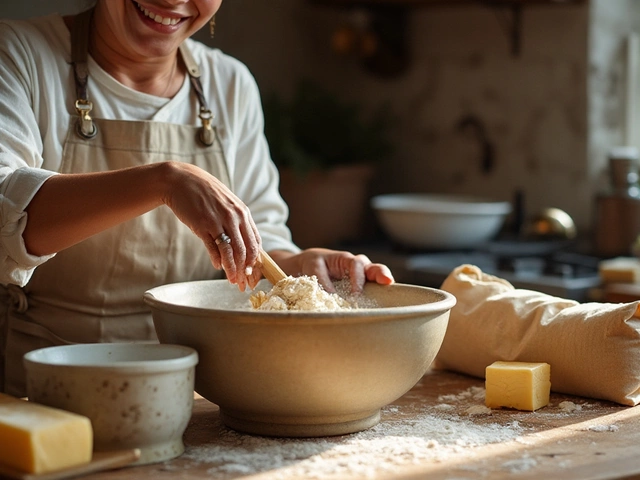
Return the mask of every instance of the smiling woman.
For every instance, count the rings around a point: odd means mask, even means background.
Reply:
[[[100,0],[77,15],[49,15],[22,21],[0,19],[0,243],[0,391],[24,396],[23,354],[37,348],[70,343],[137,341],[158,342],[149,311],[141,299],[150,287],[177,282],[225,277],[243,291],[256,285],[262,273],[257,266],[260,251],[264,248],[287,275],[315,275],[327,290],[334,291],[332,280],[348,276],[353,290],[359,291],[367,280],[389,285],[394,280],[387,267],[350,252],[296,246],[286,225],[288,210],[278,191],[278,174],[266,144],[259,89],[247,68],[236,59],[189,38],[206,25],[221,7],[222,0]]]

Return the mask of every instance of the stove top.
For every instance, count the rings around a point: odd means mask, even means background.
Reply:
[[[514,287],[538,291],[551,295],[583,302],[590,300],[590,291],[601,284],[598,271],[599,257],[568,251],[566,243],[534,242],[523,243],[517,242],[493,242],[470,251],[441,251],[431,252],[408,250],[392,245],[382,245],[360,248],[349,247],[351,251],[357,251],[366,255],[373,261],[383,263],[390,267],[397,282],[439,288],[453,269],[462,264],[473,264],[486,273],[494,275],[509,281]]]

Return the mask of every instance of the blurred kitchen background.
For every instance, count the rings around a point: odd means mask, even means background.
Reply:
[[[225,0],[218,14],[214,39],[205,28],[195,37],[238,58],[250,68],[260,87],[267,110],[267,129],[283,173],[283,194],[292,206],[292,221],[314,225],[315,234],[294,230],[294,239],[306,247],[308,243],[359,245],[385,239],[367,200],[377,194],[408,192],[470,194],[513,203],[514,209],[503,229],[514,232],[531,217],[551,206],[571,215],[581,240],[579,250],[608,256],[631,253],[631,240],[621,251],[593,252],[594,237],[602,219],[596,208],[599,196],[611,194],[609,152],[616,146],[640,146],[640,43],[640,3],[636,0],[358,0]],[[301,201],[295,185],[313,178],[312,164],[322,163],[321,153],[334,157],[328,163],[367,163],[364,186],[351,186],[353,173],[333,173],[330,182],[335,188],[320,201]],[[87,7],[84,0],[26,0],[0,3],[0,17],[20,18],[53,12],[68,13]],[[336,218],[349,202],[363,208],[362,219],[348,219],[331,235],[332,219],[323,220],[323,211]],[[640,211],[631,205],[621,215],[621,229],[640,218]],[[293,170],[283,167],[287,157],[306,157]],[[316,145],[318,154],[300,151],[300,137],[304,145]],[[295,209],[304,202],[316,209],[298,214]],[[308,199],[316,187],[305,184],[302,197]],[[322,120],[333,116],[342,120],[333,126]],[[335,149],[344,145],[348,153],[346,161]],[[302,130],[292,133],[285,128],[293,122]],[[354,197],[361,190],[365,199]]]

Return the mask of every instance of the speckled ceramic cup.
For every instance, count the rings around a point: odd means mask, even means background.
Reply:
[[[185,451],[182,436],[192,414],[195,367],[198,362],[198,353],[191,348],[177,345],[118,343],[102,343],[49,347],[27,353],[24,358],[27,375],[28,400],[84,415],[91,420],[94,433],[94,451],[105,451],[138,448],[142,453],[137,464],[153,463],[176,457]]]

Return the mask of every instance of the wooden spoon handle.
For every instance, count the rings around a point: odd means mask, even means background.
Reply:
[[[260,250],[259,266],[265,278],[275,285],[278,281],[288,276],[284,272],[270,256],[264,250]]]

